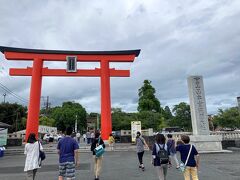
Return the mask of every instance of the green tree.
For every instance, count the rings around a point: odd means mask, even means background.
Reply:
[[[151,81],[147,80],[144,80],[144,84],[138,91],[139,98],[138,105],[138,110],[139,112],[146,111],[160,112],[162,111],[159,100],[155,97],[155,88],[151,85]]]
[[[163,114],[165,119],[168,120],[172,119],[173,117],[172,113],[169,107],[170,106],[165,106],[164,111],[164,113]]]
[[[214,125],[216,125],[223,128],[225,127],[228,128],[240,128],[240,113],[238,108],[236,107],[232,107],[230,108],[225,110],[219,109],[218,113],[217,115],[213,117],[213,121]]]
[[[87,125],[86,118],[87,113],[86,112],[85,108],[83,108],[81,104],[73,102],[64,102],[61,107],[57,107],[53,108],[50,117],[51,118],[55,119],[55,125],[59,130],[64,131],[65,131],[66,127],[70,126],[74,128],[75,124],[75,120],[77,119],[78,129],[82,131],[83,130],[85,130]]]
[[[112,108],[112,126],[113,130],[130,130],[131,128],[131,121],[136,121],[137,119],[137,117],[136,113],[127,113],[122,111],[121,108]]]
[[[172,112],[171,111],[169,107],[170,106],[165,106],[163,113],[163,116],[165,121],[164,122],[166,126],[169,126],[170,124],[170,122],[173,118]]]
[[[41,116],[39,120],[39,123],[40,125],[51,126],[51,127],[55,125],[55,119],[47,117],[48,116]]]
[[[13,132],[17,131],[22,130],[26,127],[25,126],[22,122],[22,118],[26,118],[27,114],[27,107],[25,107],[19,104],[15,103],[10,103],[6,102],[8,103],[1,103],[0,106],[0,121],[8,124],[13,126],[10,129],[9,127],[9,132]]]
[[[164,119],[164,117],[160,114],[162,113],[158,113],[150,111],[143,111],[138,113],[138,120],[142,121],[141,122],[142,128],[145,129],[152,128],[156,131],[160,130],[160,129],[166,125]]]
[[[173,111],[174,115],[175,115],[169,123],[170,126],[177,126],[183,128],[184,128],[185,131],[192,131],[191,116],[190,107],[191,106],[184,102],[183,102],[179,103],[180,104],[174,106]]]

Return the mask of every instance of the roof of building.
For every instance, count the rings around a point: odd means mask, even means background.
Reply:
[[[6,128],[11,127],[11,125],[1,122],[0,123],[0,128]]]

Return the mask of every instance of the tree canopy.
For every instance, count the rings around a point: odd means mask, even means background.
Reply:
[[[137,120],[136,113],[127,113],[122,111],[121,108],[112,108],[112,126],[114,131],[119,130],[123,129],[121,130],[131,129],[131,121],[135,121]]]
[[[151,81],[147,80],[144,80],[144,84],[143,85],[138,91],[139,98],[138,105],[138,110],[139,112],[146,111],[160,112],[161,110],[160,104],[159,100],[155,97],[155,88],[151,85]]]
[[[169,125],[172,126],[177,126],[183,128],[184,128],[185,131],[192,131],[191,116],[190,107],[191,106],[184,102],[182,102],[177,105],[175,105],[173,109],[174,117],[169,121]]]
[[[75,125],[75,121],[77,118],[78,129],[81,130],[85,130],[86,128],[87,123],[86,122],[86,116],[87,114],[85,108],[83,108],[81,104],[73,102],[64,102],[61,107],[57,107],[53,108],[50,117],[51,118],[55,119],[55,126],[59,129],[57,130],[65,131],[65,129],[69,126],[73,127],[73,129]]]
[[[142,128],[145,129],[152,128],[156,131],[160,130],[161,128],[165,126],[164,117],[159,113],[154,112],[150,111],[141,111],[143,112],[139,112],[137,118],[138,116],[138,120],[140,120],[142,125]]]
[[[39,124],[42,125],[49,126],[53,127],[55,124],[55,119],[47,117],[48,116],[41,116],[39,120]]]
[[[8,124],[13,126],[10,129],[9,127],[9,132],[13,132],[18,131],[24,129],[26,125],[27,107],[25,107],[19,104],[15,103],[10,103],[6,102],[8,103],[1,103],[0,106],[0,121]]]
[[[172,113],[169,107],[170,106],[165,106],[163,113],[164,117],[167,121],[171,120],[173,117]]]
[[[215,126],[218,126],[224,128],[240,128],[240,113],[238,108],[236,107],[232,107],[230,108],[225,110],[221,109],[220,108],[217,115],[213,117],[213,122]]]

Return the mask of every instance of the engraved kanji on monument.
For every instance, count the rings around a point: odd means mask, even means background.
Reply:
[[[204,89],[203,78],[202,76],[189,76],[188,79],[188,86],[190,102],[191,113],[192,125],[193,131],[193,135],[208,135],[210,134],[209,129],[208,119],[206,105]]]

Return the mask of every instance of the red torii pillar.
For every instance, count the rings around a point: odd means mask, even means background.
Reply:
[[[50,50],[28,49],[17,48],[7,47],[0,46],[0,51],[4,54],[6,59],[11,60],[27,60],[33,61],[33,68],[10,68],[10,75],[17,76],[32,76],[31,84],[30,97],[28,109],[28,113],[26,133],[26,140],[30,133],[34,133],[38,136],[39,117],[40,107],[40,103],[42,80],[42,76],[71,76],[76,77],[80,76],[101,77],[101,135],[104,140],[107,140],[109,135],[112,131],[111,110],[110,81],[110,77],[130,77],[130,70],[117,70],[109,68],[109,62],[133,62],[135,58],[140,54],[140,50],[111,51],[68,51]],[[93,69],[79,69],[75,72],[70,73],[63,69],[52,69],[44,68],[43,65],[44,61],[66,61],[66,56],[77,56],[77,61],[86,62],[100,62],[100,69],[97,68]]]

